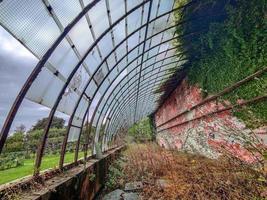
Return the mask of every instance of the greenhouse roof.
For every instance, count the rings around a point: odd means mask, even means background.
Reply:
[[[90,124],[90,129],[94,127],[95,143],[101,142],[105,150],[109,141],[117,133],[130,126],[144,117],[153,113],[158,107],[162,92],[157,91],[177,70],[181,69],[186,60],[182,53],[176,51],[178,45],[176,41],[178,37],[184,37],[175,33],[176,27],[173,12],[191,5],[191,3],[177,8],[174,0],[93,0],[70,0],[63,3],[59,0],[39,0],[0,1],[0,24],[31,52],[39,60],[37,64],[19,93],[7,117],[1,133],[0,150],[2,149],[17,111],[24,98],[50,108],[49,123],[44,133],[43,142],[38,154],[42,156],[50,126],[56,111],[62,112],[70,116],[67,131],[63,145],[70,141],[79,141],[84,124]],[[177,84],[176,82],[168,81],[169,86]],[[106,134],[100,139],[103,141],[98,141],[102,132]]]

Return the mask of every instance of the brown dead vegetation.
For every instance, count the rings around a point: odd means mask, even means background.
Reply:
[[[187,200],[196,199],[204,200],[208,199],[217,200],[221,199],[224,200],[247,199],[251,200],[266,199],[261,196],[267,185],[266,178],[263,173],[229,156],[223,156],[218,159],[210,159],[203,156],[171,151],[166,150],[154,144],[136,144],[130,146],[125,153],[125,158],[126,162],[124,166],[124,182],[138,181],[142,181],[144,185],[143,191],[141,194],[143,199],[160,199],[164,200],[181,199]],[[165,182],[164,186],[157,184],[160,180]]]

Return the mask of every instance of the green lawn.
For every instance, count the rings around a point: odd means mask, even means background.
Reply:
[[[34,174],[33,173],[34,163],[35,159],[25,159],[24,161],[24,165],[19,167],[9,169],[0,171],[0,185],[26,176]],[[42,160],[41,170],[43,170],[51,168],[55,168],[58,166],[59,160],[59,154],[55,154],[57,155],[45,155],[43,159]],[[73,162],[74,157],[74,153],[66,153],[65,158],[65,163],[69,163]],[[80,156],[78,157],[83,157],[83,153],[82,153],[78,155]]]

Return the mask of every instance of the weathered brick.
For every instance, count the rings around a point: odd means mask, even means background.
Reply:
[[[250,142],[256,142],[255,135],[252,130],[248,129],[243,122],[232,115],[231,111],[226,111],[215,114],[214,115],[196,120],[177,126],[174,125],[199,117],[208,113],[216,111],[217,109],[221,109],[230,104],[228,101],[220,102],[214,100],[203,105],[183,115],[178,117],[166,124],[157,129],[158,130],[173,126],[175,127],[162,131],[157,134],[157,142],[162,146],[169,149],[176,149],[185,150],[194,153],[199,153],[206,156],[214,158],[218,156],[222,150],[226,151],[231,154],[247,162],[254,162],[256,159],[254,155],[244,147],[245,141],[250,140]],[[155,116],[156,126],[160,125],[180,113],[191,108],[194,105],[202,101],[203,100],[200,87],[189,85],[185,79],[182,82],[158,110]],[[254,131],[259,137],[262,145],[267,145],[267,137],[266,129],[262,128]]]

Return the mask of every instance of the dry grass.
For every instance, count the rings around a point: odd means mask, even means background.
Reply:
[[[139,145],[131,145],[125,153],[126,163],[124,167],[125,182],[134,181],[143,181],[144,185],[144,189],[141,195],[145,200],[152,199],[186,199],[199,199],[203,200],[210,199],[218,200],[253,199],[264,199],[259,196],[267,185],[266,180],[261,173],[244,164],[239,162],[233,158],[223,157],[218,160],[209,159],[202,156],[168,151],[154,144],[141,144]],[[157,183],[157,179],[163,179],[168,182],[167,187],[162,188]]]

